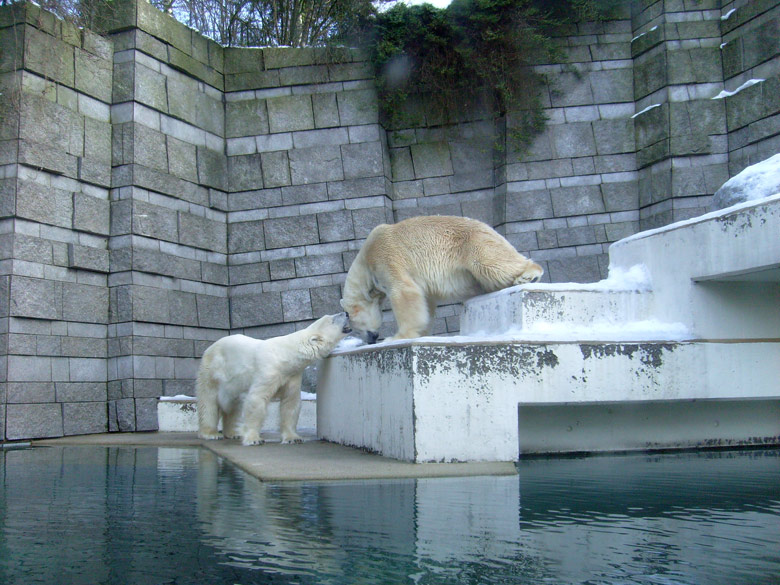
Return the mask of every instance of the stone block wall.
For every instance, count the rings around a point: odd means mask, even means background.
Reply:
[[[566,48],[566,63],[537,65],[552,83],[543,98],[549,121],[545,130],[522,155],[505,138],[514,116],[493,122],[478,110],[457,124],[428,119],[420,108],[420,125],[386,130],[381,122],[370,64],[359,50],[223,48],[139,0],[123,0],[97,26],[101,35],[75,28],[29,3],[0,8],[0,440],[82,433],[156,429],[156,401],[160,395],[192,394],[198,359],[210,342],[233,331],[263,337],[289,333],[323,314],[338,311],[344,274],[373,226],[423,214],[453,214],[478,218],[496,227],[518,249],[541,263],[550,281],[594,281],[606,275],[608,244],[634,232],[702,213],[717,187],[744,167],[779,151],[780,7],[768,0],[638,0],[627,4],[615,20],[574,26],[559,40]],[[438,308],[433,332],[457,332],[459,305]],[[384,334],[394,328],[388,313]]]
[[[111,116],[112,42],[89,31],[80,30],[31,5],[17,5],[0,10],[0,192],[2,199],[0,218],[0,342],[2,346],[0,405],[0,438],[11,439],[107,431],[107,342],[109,322],[109,297],[108,293],[111,165]]]

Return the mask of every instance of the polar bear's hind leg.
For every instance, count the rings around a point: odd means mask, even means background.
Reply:
[[[428,301],[425,294],[416,284],[407,281],[398,283],[389,296],[392,309],[397,321],[398,333],[389,340],[407,339],[419,337],[427,334],[430,330],[432,318]]]
[[[221,439],[218,428],[220,410],[218,404],[219,380],[212,375],[211,356],[205,356],[198,371],[196,385],[197,406],[199,430],[198,434],[200,438],[210,440]]]
[[[301,376],[296,376],[289,381],[283,390],[280,403],[280,424],[281,440],[283,444],[292,443],[299,443],[304,440],[297,433],[297,427],[300,415],[301,405],[300,393],[301,383]]]

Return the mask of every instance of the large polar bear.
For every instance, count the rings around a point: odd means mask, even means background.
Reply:
[[[260,340],[241,335],[231,335],[220,339],[205,350],[198,372],[196,386],[199,427],[199,436],[204,439],[219,439],[218,422],[222,415],[223,435],[227,438],[241,438],[244,445],[262,444],[259,433],[266,416],[267,403],[273,399],[280,400],[280,430],[283,443],[300,442],[301,438],[296,431],[300,410],[300,393],[302,372],[307,366],[328,354],[350,330],[346,313],[323,316],[306,328],[291,334],[264,340]]]
[[[380,225],[373,229],[349,269],[343,289],[342,308],[348,312],[351,324],[370,343],[375,342],[382,319],[380,304],[386,296],[389,300],[398,325],[398,333],[390,339],[406,339],[429,334],[437,302],[461,301],[476,295],[491,292],[515,285],[538,280],[544,272],[540,266],[517,252],[507,240],[483,222],[467,218],[447,216],[422,216],[408,219],[392,225]]]

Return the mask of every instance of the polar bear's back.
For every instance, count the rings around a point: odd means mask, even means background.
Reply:
[[[454,298],[473,295],[484,291],[473,277],[472,268],[476,258],[484,262],[487,257],[495,257],[497,263],[502,263],[519,256],[518,252],[497,232],[482,222],[473,219],[451,216],[425,216],[406,219],[396,224],[379,226],[372,231],[363,249],[369,269],[381,280],[392,281],[402,273],[409,275],[429,293],[440,298]]]
[[[409,267],[429,267],[450,268],[454,265],[461,266],[473,257],[474,250],[488,246],[501,254],[517,254],[516,250],[497,232],[482,222],[473,219],[451,216],[425,216],[410,218],[395,224],[378,226],[370,235],[365,245],[370,264],[407,262]]]

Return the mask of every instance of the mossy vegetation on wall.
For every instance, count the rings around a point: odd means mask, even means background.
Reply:
[[[517,148],[529,143],[545,123],[539,89],[546,81],[543,75],[533,69],[533,64],[557,62],[561,59],[560,49],[554,38],[566,26],[580,20],[601,18],[608,13],[613,2],[594,0],[570,0],[553,2],[541,0],[455,0],[446,9],[438,9],[428,4],[412,6],[400,4],[378,15],[371,23],[367,43],[376,67],[381,107],[386,128],[427,127],[476,119],[496,119],[511,113],[513,121],[511,138]]]

